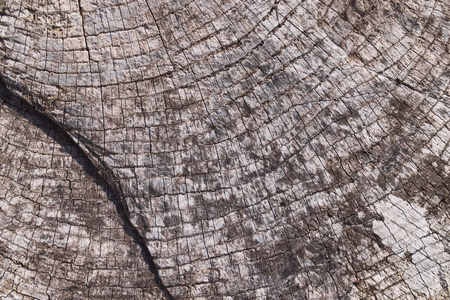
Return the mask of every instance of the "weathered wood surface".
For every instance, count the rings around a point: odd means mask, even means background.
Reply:
[[[0,297],[7,299],[222,299],[450,299],[450,270],[450,86],[450,4],[446,1],[350,1],[336,0],[272,1],[78,0],[72,1],[2,0],[0,18],[1,89],[0,122]]]

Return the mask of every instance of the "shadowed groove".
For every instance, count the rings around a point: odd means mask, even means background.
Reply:
[[[145,262],[148,266],[149,270],[154,276],[155,283],[161,290],[166,299],[170,300],[174,299],[162,281],[160,277],[158,269],[146,244],[145,239],[142,235],[130,220],[128,206],[124,200],[124,196],[121,187],[114,178],[113,172],[103,165],[95,165],[78,143],[75,142],[72,137],[53,120],[42,112],[40,107],[36,108],[20,97],[9,91],[5,84],[4,80],[0,76],[0,98],[2,102],[25,118],[36,117],[42,125],[38,125],[41,129],[46,128],[51,128],[57,133],[54,136],[48,135],[58,144],[65,148],[72,157],[95,181],[106,193],[110,201],[114,204],[116,211],[122,222],[125,233],[134,239],[133,240],[140,248]],[[37,121],[28,119],[30,122]]]

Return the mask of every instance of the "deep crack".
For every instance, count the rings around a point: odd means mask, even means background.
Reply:
[[[157,267],[147,246],[145,239],[136,227],[132,223],[129,216],[129,210],[119,183],[115,180],[111,170],[102,164],[97,165],[89,158],[89,154],[95,156],[95,153],[88,150],[88,155],[79,144],[56,122],[42,112],[40,107],[36,107],[27,102],[26,100],[10,91],[5,83],[3,78],[0,76],[0,97],[7,106],[13,109],[24,117],[29,117],[23,114],[23,111],[27,111],[33,114],[49,127],[61,134],[52,138],[64,148],[72,147],[70,154],[82,167],[106,192],[109,200],[113,202],[117,212],[123,223],[123,227],[125,231],[141,249],[143,257],[150,271],[154,276],[154,280],[156,284],[161,290],[166,299],[174,299],[162,281]]]

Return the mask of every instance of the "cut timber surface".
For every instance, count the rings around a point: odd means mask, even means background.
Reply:
[[[0,299],[440,299],[450,299],[450,5],[447,0],[347,0],[229,0],[0,0]]]

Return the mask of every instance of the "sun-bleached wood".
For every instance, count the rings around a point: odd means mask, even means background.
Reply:
[[[449,229],[450,119],[450,6],[448,1],[290,0],[223,1],[219,0],[95,0],[23,1],[2,0],[0,14],[0,70],[2,103],[0,109],[0,266],[0,297],[15,299],[125,299],[423,299],[448,299],[450,295],[450,233]]]

